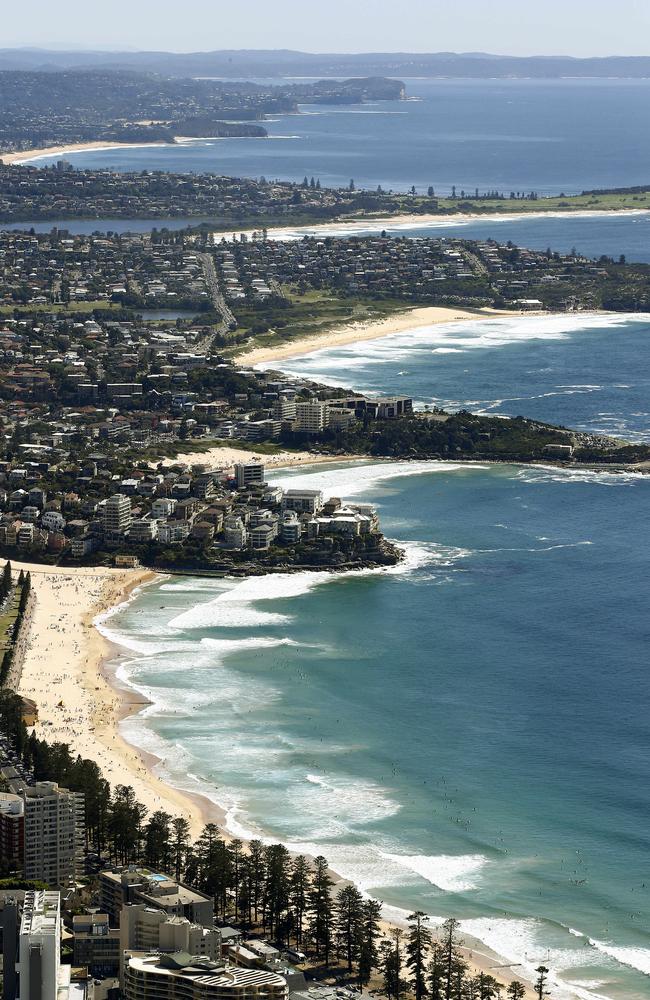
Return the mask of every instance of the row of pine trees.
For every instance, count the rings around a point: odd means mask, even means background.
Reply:
[[[188,821],[159,810],[149,816],[130,786],[118,785],[113,790],[95,762],[72,756],[67,744],[48,744],[27,733],[21,719],[20,697],[6,689],[0,691],[0,726],[38,779],[53,780],[70,789],[84,792],[86,807],[86,847],[117,864],[139,863],[164,871],[214,898],[216,917],[223,922],[232,922],[246,930],[262,931],[280,946],[294,946],[308,953],[322,968],[343,963],[349,976],[363,986],[380,984],[389,1000],[478,1000],[499,1000],[503,989],[489,973],[471,971],[462,954],[457,921],[451,918],[432,932],[427,915],[418,911],[409,916],[408,930],[381,926],[381,903],[363,896],[356,886],[346,882],[335,887],[326,857],[292,856],[284,845],[224,840],[215,824],[207,824],[198,840],[192,843]],[[508,1000],[523,1000],[527,991],[520,982],[513,981],[504,992]],[[547,968],[540,966],[535,990],[539,1000],[546,996]]]

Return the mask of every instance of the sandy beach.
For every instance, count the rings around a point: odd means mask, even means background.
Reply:
[[[23,165],[42,158],[57,156],[64,157],[68,154],[102,150],[138,148],[160,147],[168,144],[165,143],[125,143],[106,141],[91,142],[48,147],[37,149],[9,152],[0,152],[0,160],[6,164]]]
[[[435,237],[435,229],[478,222],[503,222],[527,219],[576,218],[595,218],[612,216],[647,216],[650,212],[646,209],[611,209],[595,210],[581,209],[526,211],[511,210],[497,213],[403,214],[387,216],[369,215],[322,223],[292,225],[267,228],[267,238],[273,240],[295,240],[311,234],[322,236],[334,235],[341,236],[353,236],[369,232],[380,233],[385,230],[393,234],[400,231],[431,227],[433,231],[431,235]],[[212,238],[217,244],[223,239],[231,241],[243,235],[250,239],[257,230],[240,230],[214,231]]]
[[[306,465],[357,460],[357,456],[342,456],[322,455],[306,451],[286,451],[270,454],[223,445],[218,445],[201,452],[192,452],[163,460],[160,464],[166,467],[181,464],[225,471],[233,470],[236,463],[258,461],[271,468],[290,467],[297,467]]]
[[[140,753],[122,739],[118,730],[119,720],[145,703],[136,692],[119,691],[112,687],[103,669],[104,662],[116,653],[92,623],[96,617],[126,600],[134,589],[157,579],[156,574],[146,570],[115,570],[101,567],[60,569],[28,564],[12,563],[14,570],[30,570],[35,600],[19,689],[20,694],[35,700],[39,711],[36,735],[50,743],[61,741],[69,744],[73,752],[96,762],[112,785],[123,784],[132,786],[138,799],[150,812],[161,808],[173,815],[182,815],[191,821],[193,835],[197,836],[206,821],[222,822],[223,813],[209,802],[180,792],[158,779],[151,770],[155,758]]]
[[[198,838],[206,822],[214,822],[223,830],[226,815],[218,806],[202,796],[183,792],[157,778],[153,771],[157,758],[137,750],[120,736],[118,726],[125,715],[140,709],[147,703],[137,692],[115,686],[115,679],[104,670],[105,661],[120,653],[100,633],[94,623],[99,617],[126,600],[135,590],[161,578],[149,570],[117,570],[99,567],[62,569],[13,562],[14,570],[30,570],[34,603],[19,692],[37,702],[39,710],[36,736],[51,743],[59,741],[67,743],[73,752],[96,762],[112,785],[123,784],[132,786],[138,800],[151,812],[160,809],[189,819],[193,839]],[[482,948],[481,944],[468,941],[462,952],[474,970],[488,972],[505,985],[513,978],[506,969],[496,969],[500,957]],[[346,882],[333,870],[332,875],[337,887]],[[387,935],[394,925],[384,920],[381,927]]]
[[[437,307],[412,308],[377,321],[352,323],[334,327],[317,336],[289,341],[285,344],[256,348],[237,355],[237,362],[249,366],[296,357],[315,351],[367,340],[373,340],[419,327],[457,322],[518,316],[523,314],[515,311],[502,312],[491,309],[465,310],[461,308]]]

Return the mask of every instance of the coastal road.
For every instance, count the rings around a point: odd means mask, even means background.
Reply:
[[[212,256],[207,253],[201,253],[197,255],[201,262],[205,281],[215,312],[221,317],[220,322],[214,332],[218,333],[227,334],[233,325],[236,326],[236,320],[223,295]],[[197,350],[201,353],[208,353],[212,345],[213,335],[208,335],[197,346]]]

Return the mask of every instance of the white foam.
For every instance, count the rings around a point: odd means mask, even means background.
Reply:
[[[650,218],[650,211],[642,209],[631,209],[613,213],[609,211],[573,211],[569,213],[558,211],[477,215],[453,215],[422,219],[415,216],[397,221],[388,217],[343,224],[337,223],[300,227],[288,227],[269,230],[269,238],[279,242],[292,242],[308,237],[345,237],[371,235],[385,231],[392,234],[416,230],[425,234],[442,229],[462,229],[468,226],[479,224],[525,223],[532,220],[559,219],[570,223],[574,219],[625,218],[635,217]],[[306,110],[303,114],[318,116],[323,112]],[[232,236],[233,234],[214,233],[214,238],[217,242],[223,235]]]
[[[596,963],[593,949],[582,947],[575,948],[565,947],[547,948],[547,928],[542,921],[533,918],[525,919],[488,917],[461,920],[460,932],[469,935],[486,945],[496,954],[521,968],[523,975],[531,981],[536,979],[536,968],[542,963],[551,969],[548,986],[552,996],[560,1000],[577,997],[581,1000],[610,1000],[566,979],[566,974],[572,970],[592,966]]]
[[[580,333],[622,328],[631,324],[647,324],[650,320],[650,313],[582,313],[535,316],[519,316],[459,321],[440,324],[415,326],[408,330],[371,340],[365,340],[333,348],[323,348],[286,361],[273,361],[257,365],[258,368],[280,368],[292,373],[312,375],[325,367],[329,373],[338,369],[345,372],[356,367],[393,362],[397,356],[401,360],[416,356],[426,349],[431,352],[493,349],[530,341],[562,341]]]
[[[384,482],[404,476],[480,471],[485,471],[489,466],[478,464],[466,464],[433,460],[425,461],[368,462],[367,464],[349,464],[337,469],[327,468],[295,475],[281,470],[269,473],[268,478],[273,484],[288,488],[320,489],[327,495],[334,495],[349,498],[363,494]]]
[[[479,883],[476,876],[489,864],[489,860],[481,855],[463,855],[459,856],[445,855],[430,856],[424,855],[400,855],[381,852],[383,857],[415,873],[438,888],[450,892],[463,892],[476,889]]]
[[[595,940],[591,940],[590,943],[596,950],[614,959],[618,962],[626,966],[634,969],[646,975],[650,976],[650,948],[617,946],[610,943]]]

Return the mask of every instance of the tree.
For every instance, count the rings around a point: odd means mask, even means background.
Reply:
[[[333,924],[333,910],[331,896],[332,881],[329,875],[328,862],[323,856],[317,856],[314,861],[314,867],[310,897],[310,933],[318,956],[323,956],[327,966],[329,963]]]
[[[431,945],[431,934],[427,928],[428,918],[424,912],[416,911],[408,917],[410,927],[407,938],[406,949],[407,958],[406,964],[411,973],[411,984],[416,1000],[421,1000],[427,993],[425,970],[426,957]]]
[[[384,990],[389,1000],[399,1000],[401,985],[401,970],[402,960],[400,944],[402,933],[401,929],[395,927],[392,932],[392,944],[388,941],[383,941],[380,948],[380,956],[379,963],[383,978]]]
[[[434,187],[430,185],[427,190],[428,197],[430,197],[431,198],[435,196],[435,192]]]
[[[473,981],[477,1000],[497,1000],[500,996],[500,987],[496,980],[488,974],[481,972]]]
[[[520,981],[514,980],[508,986],[506,992],[509,1000],[524,1000],[526,992],[525,986]]]
[[[459,921],[453,918],[450,918],[444,922],[442,929],[442,945],[444,969],[444,994],[445,1000],[451,1000],[454,978],[453,974],[455,964],[460,958],[458,951],[459,943],[457,939],[457,932],[459,925]]]
[[[295,939],[298,946],[302,943],[304,919],[309,905],[309,896],[311,885],[311,878],[309,866],[304,856],[300,855],[294,859],[290,876],[289,895],[289,903],[292,910]]]
[[[431,958],[428,971],[429,980],[428,985],[431,1000],[443,1000],[444,994],[445,971],[446,967],[444,951],[442,947],[439,943],[435,942],[432,947]]]
[[[544,996],[549,994],[545,991],[549,970],[546,966],[541,965],[535,970],[538,974],[538,977],[535,983],[535,990],[537,994],[538,1000],[543,1000]]]
[[[343,952],[347,963],[348,972],[352,973],[353,963],[358,959],[360,944],[362,911],[363,899],[360,892],[354,885],[350,884],[340,889],[336,897],[335,914],[335,924],[338,950]]]
[[[252,840],[249,845],[247,861],[247,872],[249,884],[249,920],[250,922],[251,907],[257,924],[259,911],[262,901],[262,895],[266,872],[264,846],[260,840]]]
[[[149,817],[144,829],[144,838],[143,859],[146,864],[152,867],[159,867],[166,871],[169,862],[170,852],[170,826],[172,817],[163,810],[158,810]]]
[[[272,938],[286,936],[286,925],[283,929],[284,935],[279,934],[279,926],[288,909],[289,890],[290,857],[285,845],[277,844],[265,848],[266,877],[264,886],[263,909],[263,926],[268,928]]]
[[[377,944],[380,934],[380,927],[379,922],[381,915],[381,905],[377,900],[368,899],[363,902],[362,909],[360,931],[360,939],[358,965],[360,986],[366,986],[370,981],[372,970],[378,963],[378,955]]]
[[[188,820],[178,817],[173,819],[171,824],[172,832],[171,848],[175,877],[177,882],[181,881],[181,877],[183,872],[190,841],[190,826]]]

